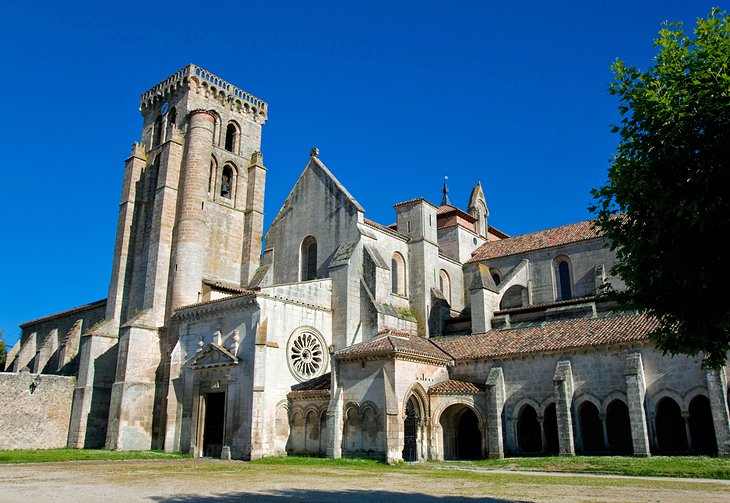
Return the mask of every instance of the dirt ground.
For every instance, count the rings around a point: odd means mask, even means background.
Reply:
[[[0,502],[103,502],[227,503],[240,501],[274,503],[305,501],[314,502],[390,503],[426,503],[534,501],[547,502],[673,502],[692,503],[730,501],[730,483],[681,479],[655,479],[512,473],[468,470],[427,465],[375,468],[286,466],[186,459],[174,460],[73,462],[0,465]]]

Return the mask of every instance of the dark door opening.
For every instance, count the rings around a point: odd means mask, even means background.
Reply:
[[[404,448],[402,454],[403,459],[408,462],[417,461],[417,431],[419,418],[418,415],[418,409],[412,397],[408,402],[406,408],[406,416],[404,422]]]
[[[205,395],[205,414],[203,436],[203,457],[220,458],[223,445],[223,440],[225,413],[225,393],[210,393]]]
[[[458,421],[456,446],[457,448],[457,459],[473,460],[482,458],[482,449],[481,434],[479,428],[478,419],[475,413],[470,409],[466,408]]]

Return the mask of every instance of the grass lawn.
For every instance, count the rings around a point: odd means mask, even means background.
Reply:
[[[0,463],[58,462],[65,461],[97,460],[101,461],[112,460],[166,459],[175,459],[189,457],[189,455],[180,453],[167,453],[163,451],[115,451],[96,449],[70,449],[62,448],[60,449],[30,450],[0,450]]]
[[[187,470],[235,471],[259,465],[272,465],[311,468],[333,468],[340,467],[364,471],[436,470],[443,473],[444,469],[464,470],[480,472],[497,469],[510,470],[605,474],[633,476],[699,478],[730,480],[730,458],[718,458],[699,456],[684,456],[643,458],[611,456],[533,457],[509,458],[498,460],[488,460],[402,464],[391,467],[382,461],[367,459],[328,459],[309,457],[290,456],[264,458],[248,463],[218,463],[201,465],[194,462],[189,466],[176,468]],[[52,462],[86,460],[131,460],[154,459],[169,460],[191,458],[187,454],[156,451],[117,451],[82,449],[51,449],[47,450],[22,450],[0,451],[0,463]]]
[[[480,460],[469,463],[474,466],[486,468],[520,470],[531,470],[555,472],[591,473],[637,476],[672,477],[721,479],[730,479],[730,458],[722,458],[702,456],[656,456],[648,458],[617,456],[590,456],[556,457],[509,458],[497,460]]]
[[[533,457],[507,458],[499,460],[485,460],[416,464],[412,466],[449,467],[468,469],[497,469],[552,472],[605,474],[634,476],[730,479],[730,458],[717,458],[702,456],[676,456],[670,457],[658,456],[647,458],[612,456],[589,456],[559,457]],[[278,464],[324,466],[339,466],[393,469],[382,461],[359,459],[345,459],[333,460],[318,458],[296,457],[272,457],[254,461],[255,464]]]

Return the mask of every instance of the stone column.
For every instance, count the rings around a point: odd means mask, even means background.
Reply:
[[[725,367],[718,370],[707,370],[706,377],[715,434],[719,456],[730,456],[730,421],[728,409],[726,375]]]
[[[557,363],[555,373],[553,379],[556,404],[556,414],[559,444],[559,455],[568,456],[574,456],[575,452],[571,410],[573,394],[573,386],[572,369],[570,361],[566,360],[562,360]]]
[[[339,363],[334,356],[335,349],[332,345],[329,349],[331,370],[330,400],[327,411],[327,428],[328,436],[326,454],[327,458],[338,459],[342,457],[342,448],[343,420],[342,415],[343,405],[343,395],[339,380]]]
[[[263,155],[257,151],[252,155],[248,169],[248,178],[246,199],[242,256],[241,265],[241,280],[243,285],[248,285],[259,266],[261,253],[264,213],[264,194],[266,170],[263,164]]]
[[[601,420],[603,436],[604,446],[604,450],[606,451],[610,451],[611,449],[609,444],[609,440],[606,421],[606,414],[600,413],[599,415],[599,419]]]
[[[132,230],[135,212],[137,190],[136,186],[140,179],[147,162],[146,147],[139,143],[134,143],[130,157],[125,162],[124,178],[119,212],[112,271],[108,293],[105,318],[111,321],[116,329],[122,320],[125,291],[125,285],[130,275],[127,270],[130,254],[134,254]]]
[[[386,417],[385,431],[386,441],[386,459],[388,463],[394,463],[403,461],[402,453],[404,446],[404,422],[401,416],[398,397],[395,390],[394,370],[391,362],[388,368],[383,367],[383,379],[386,410],[385,409]]]
[[[645,382],[642,358],[639,352],[627,354],[624,372],[632,438],[633,452],[634,456],[648,457],[650,454],[648,430],[644,405],[645,395]]]
[[[689,411],[681,411],[681,415],[684,421],[685,429],[685,433],[687,440],[688,452],[693,454],[694,449],[691,432],[689,424],[689,419],[690,415]]]
[[[93,334],[88,334],[82,338],[81,343],[79,373],[73,401],[69,430],[68,448],[103,448],[106,440],[111,390],[115,376],[118,345],[117,337],[100,336]]]
[[[436,424],[432,424],[430,430],[429,461],[444,461],[444,447],[440,441],[442,437],[442,433],[440,425]]]
[[[176,223],[174,234],[173,261],[171,268],[173,277],[171,301],[168,310],[198,302],[202,279],[207,261],[208,234],[204,205],[207,201],[207,185],[211,160],[214,118],[211,113],[205,110],[190,111],[188,129],[183,155],[183,163],[178,204],[178,219]]]
[[[497,458],[500,459],[504,458],[504,454],[502,416],[504,405],[505,396],[503,369],[500,367],[493,367],[490,371],[486,382],[487,394],[487,436],[488,456],[493,459]]]
[[[537,418],[538,421],[540,426],[541,438],[541,453],[544,453],[546,450],[546,446],[547,442],[545,429],[544,426],[544,416],[542,415],[538,415]]]

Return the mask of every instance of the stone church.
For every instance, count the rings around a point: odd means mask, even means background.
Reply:
[[[313,150],[299,178],[264,235],[263,212],[267,170],[260,147],[268,104],[197,66],[190,64],[141,95],[142,133],[126,161],[108,299],[21,324],[22,337],[8,355],[7,379],[30,374],[40,392],[46,376],[71,376],[64,443],[70,447],[131,450],[157,448],[200,456],[248,459],[289,454],[374,457],[392,462],[554,454],[730,454],[727,375],[724,371],[704,370],[700,358],[663,355],[647,338],[654,320],[633,312],[619,312],[600,294],[605,283],[622,289],[622,280],[609,274],[616,255],[588,221],[512,237],[492,226],[483,187],[477,183],[464,206],[452,202],[445,184],[440,205],[421,198],[394,203],[394,224],[367,220],[364,209]]]

